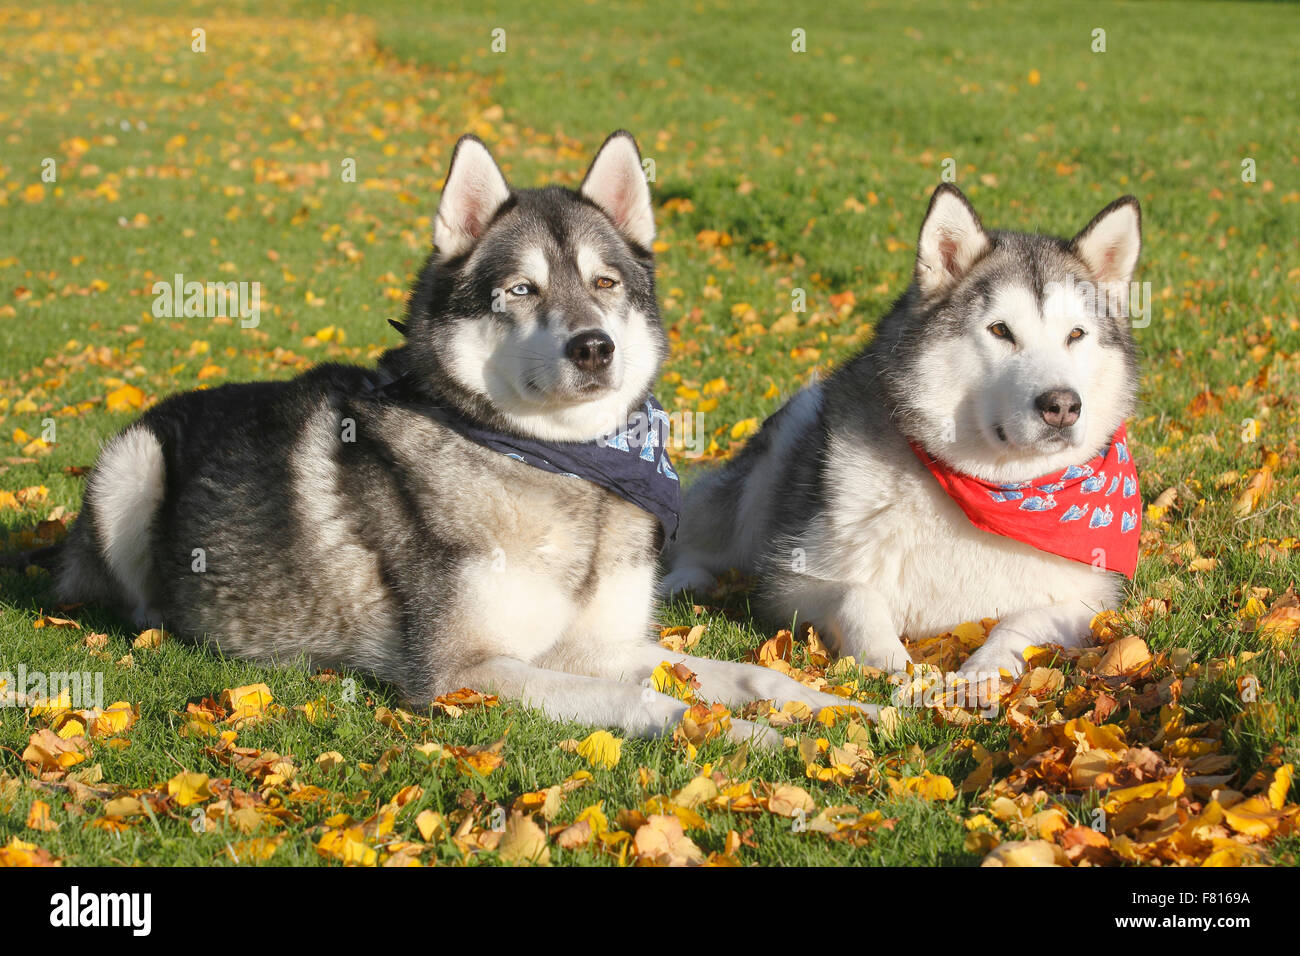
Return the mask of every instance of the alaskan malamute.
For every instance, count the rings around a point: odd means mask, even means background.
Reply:
[[[555,717],[656,735],[680,719],[686,705],[645,685],[659,662],[685,660],[708,698],[731,703],[762,697],[821,706],[845,704],[762,667],[671,654],[654,641],[651,626],[657,545],[676,529],[678,481],[666,456],[662,411],[649,394],[667,349],[655,295],[651,198],[634,139],[620,131],[604,143],[580,188],[511,189],[483,142],[467,136],[457,144],[434,224],[434,246],[406,309],[406,343],[385,353],[375,369],[324,364],[289,382],[240,384],[177,395],[157,405],[104,447],[89,482],[83,508],[62,552],[56,587],[62,600],[117,604],[141,626],[158,624],[243,658],[359,669],[390,682],[417,706],[464,685],[521,699]],[[732,736],[780,743],[774,731],[736,720]]]
[[[667,555],[666,591],[705,587],[724,568],[756,574],[764,608],[783,621],[810,621],[857,662],[897,672],[909,659],[899,636],[926,636],[981,617],[1001,618],[986,643],[964,666],[969,674],[1020,673],[1026,646],[1050,643],[1074,647],[1086,641],[1092,616],[1115,603],[1136,561],[1142,504],[1122,424],[1135,408],[1137,366],[1128,313],[1129,286],[1140,250],[1140,209],[1132,196],[1114,201],[1073,239],[986,230],[960,190],[945,183],[934,193],[919,236],[914,281],[881,323],[870,346],[827,378],[793,396],[727,466],[700,479],[687,493],[680,536]]]

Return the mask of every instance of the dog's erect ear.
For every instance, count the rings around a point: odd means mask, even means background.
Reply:
[[[620,130],[610,135],[599,150],[580,187],[581,194],[604,210],[624,236],[646,250],[651,250],[655,232],[651,197],[637,145],[630,133]]]
[[[975,211],[959,188],[944,182],[934,191],[918,240],[915,272],[917,284],[926,298],[940,295],[951,289],[990,248],[990,242]]]
[[[1116,200],[1100,212],[1071,242],[1071,248],[1088,268],[1096,282],[1101,286],[1128,285],[1131,281],[1141,249],[1141,212],[1138,200],[1130,195]]]
[[[454,151],[434,223],[433,240],[438,256],[444,260],[455,258],[468,250],[476,243],[499,208],[510,197],[510,188],[487,148],[478,138],[468,134],[459,140]]]

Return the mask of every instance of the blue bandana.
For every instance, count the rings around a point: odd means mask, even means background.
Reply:
[[[589,442],[549,442],[494,430],[468,420],[455,409],[416,402],[408,403],[416,410],[436,420],[473,442],[540,470],[591,482],[634,504],[656,517],[662,526],[664,546],[675,538],[681,507],[680,482],[667,453],[669,417],[653,396],[648,396],[642,407],[629,415],[625,429]],[[381,385],[371,391],[382,394],[387,385]]]

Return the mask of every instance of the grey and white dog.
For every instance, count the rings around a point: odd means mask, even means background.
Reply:
[[[603,144],[580,188],[512,189],[482,142],[462,137],[456,148],[435,219],[434,248],[413,290],[406,316],[407,344],[384,353],[376,369],[324,364],[288,382],[239,384],[177,395],[157,405],[105,446],[89,481],[82,511],[63,549],[56,587],[62,600],[116,604],[143,626],[159,623],[231,655],[269,662],[307,660],[314,666],[358,669],[390,682],[417,706],[465,685],[521,699],[558,718],[612,726],[640,735],[660,734],[680,718],[687,705],[646,685],[661,660],[684,660],[709,698],[731,703],[761,697],[824,706],[846,703],[762,667],[671,654],[655,642],[651,627],[659,523],[647,511],[594,483],[533,467],[474,441],[423,410],[437,406],[494,433],[549,442],[594,442],[644,404],[667,350],[655,294],[652,202],[635,141],[620,131]],[[780,744],[774,730],[736,720],[732,736]]]
[[[736,568],[757,576],[764,610],[783,621],[811,621],[857,662],[897,672],[909,659],[899,636],[927,636],[985,616],[1001,618],[985,645],[964,665],[968,674],[1020,673],[1026,646],[1051,643],[1075,647],[1087,641],[1091,616],[1115,603],[1122,591],[1119,576],[974,527],[913,451],[917,446],[958,472],[990,482],[1018,483],[1087,461],[1103,449],[1135,405],[1137,366],[1127,309],[1129,286],[1140,250],[1140,209],[1131,196],[1110,204],[1070,242],[1047,236],[985,230],[961,191],[945,183],[934,193],[919,236],[914,281],[880,324],[869,346],[823,382],[804,388],[771,417],[732,462],[699,480],[687,493],[680,537],[667,556],[666,592],[707,586],[723,569]]]

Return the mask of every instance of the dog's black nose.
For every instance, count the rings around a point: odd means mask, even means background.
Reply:
[[[579,333],[569,340],[565,348],[566,357],[582,370],[593,372],[598,371],[610,365],[616,347],[611,337],[602,331],[593,330]]]
[[[1044,421],[1053,428],[1066,428],[1077,422],[1081,408],[1081,399],[1077,392],[1071,389],[1053,389],[1040,394],[1035,400],[1035,406],[1041,414]]]

